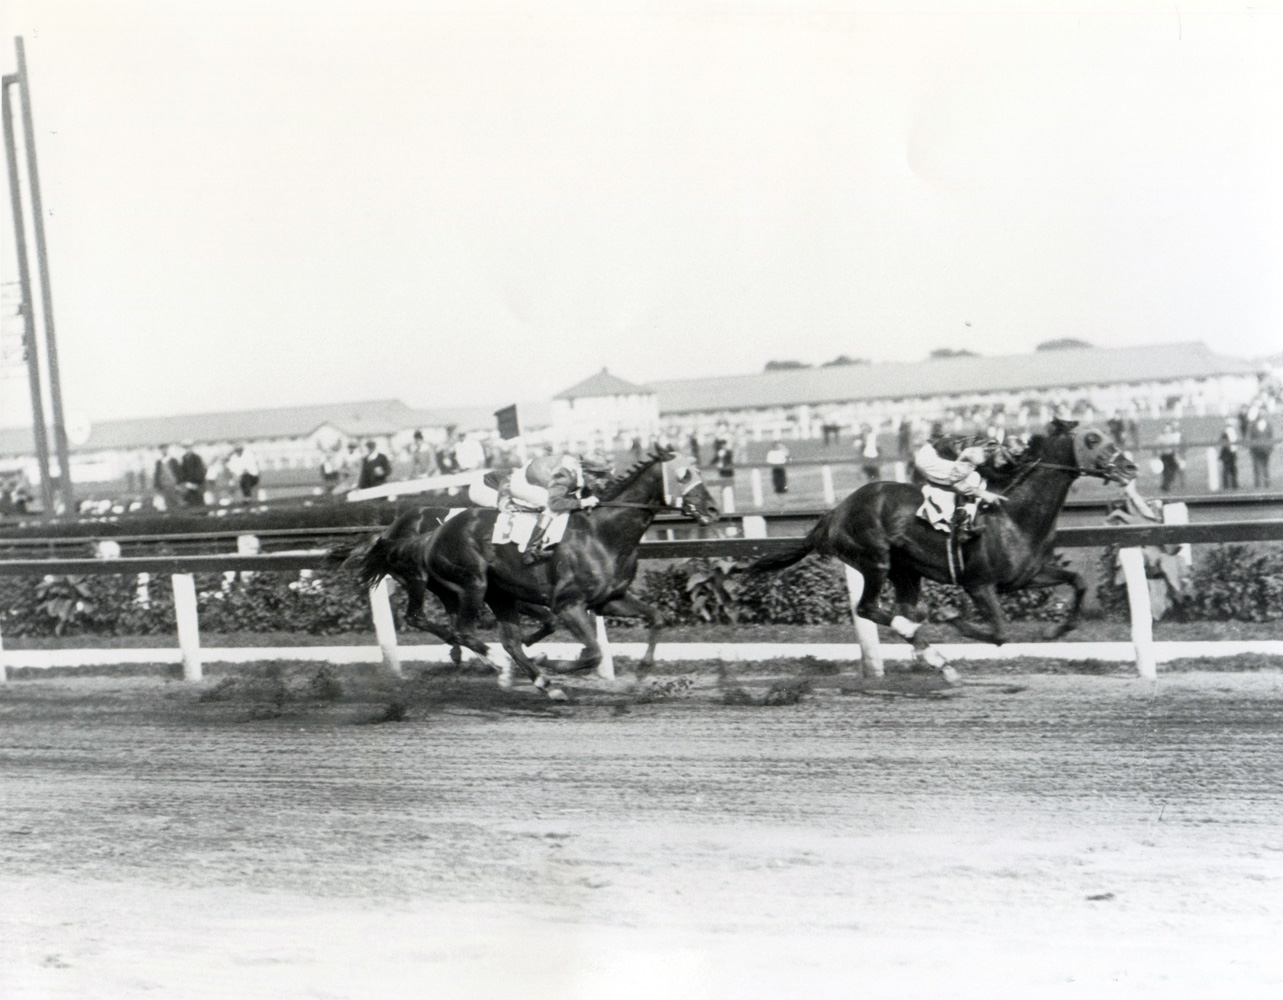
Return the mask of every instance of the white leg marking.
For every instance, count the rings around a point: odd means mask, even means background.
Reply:
[[[892,618],[890,625],[892,629],[902,636],[907,639],[912,639],[920,627],[920,624],[911,621],[903,616],[897,615]]]

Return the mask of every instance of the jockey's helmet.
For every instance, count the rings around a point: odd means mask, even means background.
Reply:
[[[581,467],[585,472],[604,475],[610,474],[613,470],[612,462],[602,453],[593,451],[585,454],[581,460]]]

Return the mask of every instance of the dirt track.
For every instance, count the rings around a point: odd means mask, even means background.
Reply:
[[[789,997],[1279,997],[1283,988],[1283,673],[1181,673],[1147,683],[1126,676],[973,674],[950,695],[914,678],[891,682],[885,691],[844,691],[828,677],[793,706],[727,705],[711,674],[665,679],[655,701],[584,689],[577,705],[555,709],[522,691],[505,696],[484,679],[422,684],[399,696],[405,719],[376,725],[388,698],[301,701],[279,688],[226,681],[214,701],[160,678],[17,680],[0,689],[0,996],[31,997]],[[767,688],[744,683],[758,703]]]

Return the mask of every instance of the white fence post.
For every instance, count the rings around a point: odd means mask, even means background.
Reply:
[[[823,465],[821,469],[823,496],[825,504],[830,507],[834,506],[836,502],[836,498],[832,468],[828,465]]]
[[[844,565],[847,586],[857,638],[861,648],[861,675],[883,676],[885,672],[884,665],[880,650],[880,641],[876,624],[859,616],[858,607],[866,584],[863,575],[849,565]]]
[[[896,482],[908,482],[907,467],[905,462],[901,461],[897,461],[893,463],[893,477]]]
[[[1122,548],[1117,556],[1124,573],[1130,612],[1132,641],[1135,648],[1137,669],[1140,676],[1147,679],[1156,679],[1156,663],[1154,651],[1151,605],[1147,578],[1145,572],[1143,551],[1138,547]]]
[[[1222,488],[1218,448],[1208,447],[1206,451],[1208,486],[1209,490],[1215,492]]]
[[[767,523],[765,517],[758,515],[744,515],[741,520],[743,538],[767,538]]]
[[[1164,504],[1162,508],[1162,517],[1165,524],[1185,525],[1189,524],[1189,514],[1187,505],[1182,502],[1176,502],[1169,504]],[[1192,564],[1192,545],[1185,543],[1180,546],[1178,554],[1181,559],[1187,566]]]
[[[721,513],[726,514],[734,514],[736,511],[733,485],[728,485],[723,487],[722,492],[722,504]]]
[[[753,506],[760,510],[764,505],[763,483],[761,470],[757,468],[750,469],[750,478]]]
[[[201,682],[203,674],[203,666],[200,647],[197,600],[193,573],[179,573],[171,577],[179,644],[181,649],[184,681]]]
[[[395,623],[389,598],[389,581],[386,577],[370,590],[370,601],[377,642],[381,650],[383,666],[392,674],[398,677],[402,675],[398,650]]]
[[[601,652],[602,659],[596,670],[598,676],[605,679],[614,679],[616,675],[613,656],[606,630],[604,616],[596,615],[596,636]]]

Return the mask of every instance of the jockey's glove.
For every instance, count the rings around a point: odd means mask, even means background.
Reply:
[[[597,506],[600,502],[598,497],[592,495],[580,499],[580,509],[590,509]]]
[[[984,491],[978,496],[982,503],[998,505],[1006,501],[1006,496],[989,491]]]

